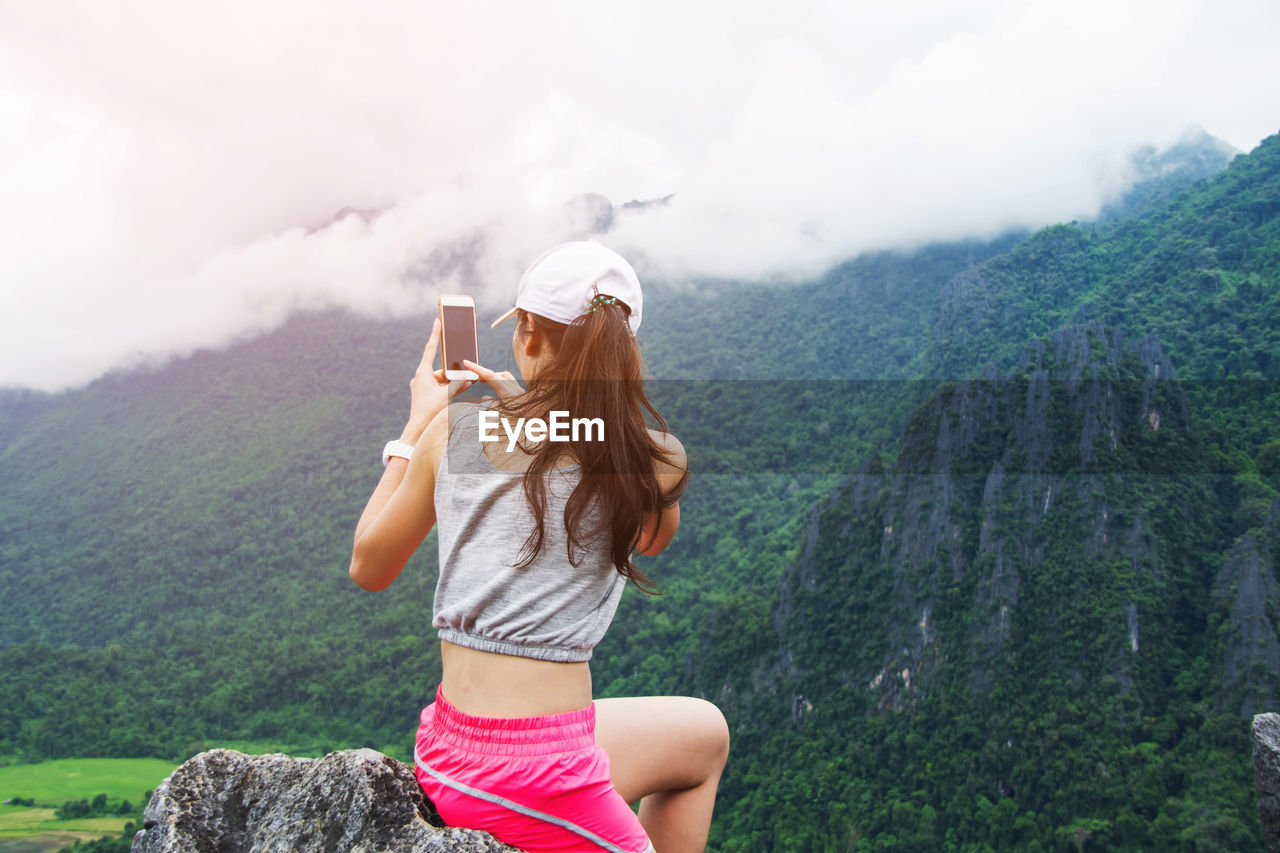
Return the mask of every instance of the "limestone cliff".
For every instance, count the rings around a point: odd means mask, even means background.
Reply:
[[[1202,487],[1193,476],[1199,465],[1184,398],[1167,355],[1152,337],[1128,344],[1111,328],[1094,323],[1061,329],[1026,348],[1015,370],[943,385],[905,424],[895,471],[850,476],[827,503],[816,508],[805,547],[784,585],[776,618],[788,671],[803,677],[806,662],[835,644],[849,689],[870,691],[881,708],[908,708],[944,666],[952,680],[985,694],[1017,653],[1041,658],[1035,669],[1068,678],[1109,677],[1123,695],[1137,683],[1140,644],[1172,637],[1177,590],[1197,570],[1166,544],[1196,526],[1180,508],[1193,505],[1181,492]],[[1085,659],[1067,658],[1057,638],[1076,635],[1090,647]],[[816,634],[841,619],[854,621],[856,632]]]
[[[1280,566],[1280,497],[1274,503],[1264,524],[1241,535],[1224,559],[1213,590],[1221,632],[1222,655],[1221,668],[1223,689],[1228,701],[1238,701],[1242,714],[1248,716],[1263,708],[1276,706],[1280,701],[1276,675],[1280,670],[1280,642],[1277,638],[1277,616],[1280,612],[1280,587],[1277,583],[1277,570]]]

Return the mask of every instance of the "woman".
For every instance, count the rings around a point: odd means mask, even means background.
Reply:
[[[622,257],[593,241],[557,246],[536,260],[521,279],[515,307],[495,323],[517,316],[511,349],[529,389],[524,390],[509,373],[465,363],[497,396],[487,404],[448,405],[454,389],[433,368],[440,332],[436,322],[411,387],[410,416],[400,439],[383,452],[388,467],[357,525],[350,575],[364,589],[379,590],[391,583],[438,519],[441,573],[433,607],[433,625],[440,630],[443,676],[433,704],[424,709],[416,746],[417,776],[447,823],[490,831],[502,841],[526,850],[702,851],[728,746],[728,728],[715,705],[684,696],[592,700],[590,652],[606,631],[627,580],[649,589],[649,579],[631,560],[634,551],[653,556],[668,546],[679,524],[679,497],[687,480],[685,453],[642,393],[640,353],[634,335],[641,319],[642,295],[636,273]],[[551,420],[553,412],[603,429],[586,428],[562,441],[514,425]],[[661,429],[646,429],[644,412],[653,414]],[[638,818],[627,804],[640,801]]]

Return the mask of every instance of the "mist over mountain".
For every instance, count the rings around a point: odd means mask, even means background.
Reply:
[[[1223,169],[1240,152],[1224,141],[1212,136],[1199,126],[1188,129],[1177,143],[1162,151],[1148,145],[1131,154],[1126,179],[1130,184],[1119,197],[1107,200],[1098,216],[1101,221],[1113,221],[1157,208],[1197,181],[1210,177]]]
[[[60,389],[80,386],[110,370],[161,364],[206,348],[221,348],[275,329],[297,312],[339,307],[380,320],[432,311],[438,292],[473,292],[485,313],[506,310],[523,267],[549,244],[598,236],[633,260],[645,281],[698,282],[708,279],[781,283],[811,280],[859,253],[965,241],[985,242],[1004,234],[1029,231],[1049,221],[1121,216],[1148,198],[1155,203],[1224,164],[1229,146],[1197,131],[1138,149],[1077,141],[1088,153],[1077,154],[1029,143],[1000,164],[953,154],[909,169],[887,187],[901,153],[887,151],[878,170],[871,155],[831,167],[849,187],[841,195],[831,179],[774,187],[781,175],[754,165],[730,186],[666,183],[650,195],[611,194],[608,184],[529,199],[516,178],[507,184],[461,180],[422,194],[367,203],[355,191],[318,214],[308,209],[271,227],[218,245],[206,228],[186,240],[154,241],[168,230],[186,228],[190,212],[137,234],[133,253],[71,274],[63,266],[84,263],[90,248],[67,254],[52,247],[43,258],[8,263],[13,290],[0,329],[0,385]],[[67,239],[80,245],[107,222],[135,223],[147,216],[104,215]],[[793,199],[805,185],[811,198],[801,210]],[[12,251],[29,254],[37,243],[16,241]],[[46,276],[71,278],[42,288]],[[58,312],[43,310],[42,301],[56,301]],[[134,199],[112,196],[111,203],[132,203]]]
[[[712,831],[712,849],[1074,849],[1086,839],[1121,850],[1258,848],[1246,716],[1280,700],[1277,561],[1280,557],[1280,376],[1280,136],[1207,175],[1223,151],[1209,141],[1176,167],[1152,163],[1156,183],[1117,218],[853,257],[814,277],[779,285],[718,279],[654,282],[640,339],[653,375],[653,397],[689,451],[694,470],[676,541],[645,567],[667,594],[656,599],[629,593],[592,663],[599,695],[687,693],[715,700],[728,715],[735,741]],[[232,739],[300,752],[369,745],[405,758],[417,716],[440,676],[429,612],[437,562],[431,538],[390,590],[375,596],[356,589],[345,574],[354,522],[377,478],[380,445],[399,430],[430,314],[381,320],[332,309],[297,312],[273,332],[146,370],[120,371],[60,395],[0,391],[0,761],[91,755],[183,757]],[[475,250],[466,240],[433,257],[446,275],[465,275]],[[590,228],[606,227],[619,208],[594,197],[578,201]],[[503,368],[509,335],[484,330],[480,350]]]

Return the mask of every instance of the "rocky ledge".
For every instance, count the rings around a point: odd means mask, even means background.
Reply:
[[[1280,714],[1272,713],[1255,714],[1252,725],[1253,749],[1253,760],[1255,772],[1255,787],[1259,795],[1258,805],[1260,821],[1263,831],[1264,849],[1269,853],[1280,853]]]
[[[159,786],[145,810],[143,828],[135,837],[131,851],[142,853],[254,853],[261,851],[330,851],[420,853],[447,851],[514,853],[514,848],[501,844],[484,832],[445,827],[431,804],[422,793],[410,766],[370,749],[334,752],[321,759],[294,758],[284,755],[251,755],[221,749],[203,752],[184,763]]]

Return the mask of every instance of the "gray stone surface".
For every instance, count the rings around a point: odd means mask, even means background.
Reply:
[[[136,835],[132,848],[135,853],[272,853],[276,851],[330,851],[419,853],[445,851],[508,853],[514,849],[498,842],[484,832],[443,827],[434,809],[422,794],[411,767],[375,751],[366,749],[331,753],[322,759],[291,758],[285,755],[248,755],[232,750],[208,750],[188,760],[159,786],[145,810],[143,831]]]
[[[1255,774],[1255,787],[1259,794],[1258,808],[1263,831],[1264,849],[1270,853],[1280,853],[1280,713],[1262,713],[1253,718],[1252,732],[1254,748],[1253,755]]]

